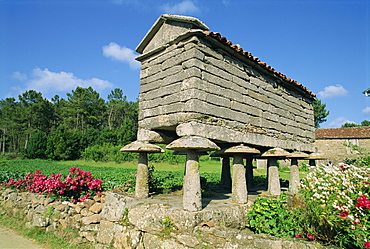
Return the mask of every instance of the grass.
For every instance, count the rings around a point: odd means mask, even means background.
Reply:
[[[44,248],[49,249],[47,248],[74,249],[87,249],[94,248],[90,243],[86,243],[74,245],[67,241],[63,239],[56,237],[53,233],[49,232],[49,233],[45,232],[45,228],[39,227],[34,227],[28,228],[24,218],[20,216],[15,217],[11,217],[6,214],[0,214],[0,225],[6,227],[15,231],[19,234],[34,240]],[[70,231],[70,234],[76,235],[76,231]]]
[[[34,239],[48,248],[64,248],[68,249],[81,248],[91,248],[89,243],[86,244],[75,246],[62,239],[57,238],[53,233],[46,233],[44,228],[26,228],[24,219],[21,217],[10,217],[5,214],[0,214],[0,224],[16,231],[21,234],[30,238]],[[118,164],[114,162],[97,162],[80,160],[74,161],[63,161],[57,162],[42,160],[28,160],[21,163],[26,164],[35,164],[37,168],[48,168],[53,171],[66,171],[70,167],[83,167],[110,168],[116,170],[123,169],[136,170],[137,166],[137,162],[135,161],[122,163]],[[200,158],[200,173],[214,173],[220,175],[221,173],[221,162],[215,159],[211,160],[205,157]],[[174,164],[163,162],[161,163],[152,163],[154,166],[156,171],[171,171],[177,173],[184,171],[184,163]],[[289,181],[290,172],[288,168],[283,168],[279,170],[280,179]],[[262,169],[254,169],[254,176],[266,176],[266,170]],[[300,172],[301,178],[308,172]],[[1,169],[1,162],[0,167]]]
[[[30,165],[37,163],[42,170],[50,169],[51,164],[53,169],[59,171],[52,173],[59,173],[60,170],[63,173],[67,173],[68,167],[80,167],[84,170],[84,167],[91,168],[87,170],[92,170],[91,167],[96,168],[102,168],[120,170],[120,169],[135,170],[137,169],[137,161],[126,162],[122,163],[108,162],[99,162],[79,160],[73,161],[57,161],[35,160],[22,160],[22,163],[26,163],[30,162]],[[200,166],[200,173],[214,173],[220,175],[221,173],[221,162],[214,159],[210,160],[206,157],[201,157],[199,162]],[[173,164],[165,162],[155,163],[148,162],[150,166],[154,166],[155,171],[180,172],[184,172],[185,167],[184,163]],[[289,181],[290,175],[289,167],[284,167],[279,170],[280,179]],[[262,169],[258,169],[254,168],[254,176],[266,176],[266,170]],[[302,178],[308,173],[301,171],[299,176]],[[63,165],[66,166],[64,170]]]
[[[91,161],[78,160],[74,161],[62,161],[58,162],[58,163],[70,166],[90,166],[97,167],[118,168],[133,169],[137,169],[137,161],[125,162],[120,164],[113,162],[97,162]],[[217,173],[221,173],[221,163],[217,160],[208,160],[200,157],[200,172]],[[166,162],[154,163],[149,162],[150,165],[154,165],[156,171],[184,171],[184,163],[175,164],[171,164]]]

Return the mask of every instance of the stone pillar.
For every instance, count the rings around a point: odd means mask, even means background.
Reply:
[[[299,190],[300,179],[299,175],[298,160],[297,158],[291,158],[290,175],[289,187],[289,191],[294,194],[297,194]]]
[[[140,154],[139,152],[138,165],[136,178],[135,197],[138,198],[147,198],[149,194],[148,175],[148,160],[147,153],[143,152],[141,152]]]
[[[147,153],[164,153],[164,150],[160,147],[156,145],[141,141],[136,141],[126,145],[119,151],[132,152],[139,153],[138,164],[136,179],[135,198],[146,198],[149,196],[148,173],[148,160]]]
[[[247,157],[246,168],[246,174],[247,188],[249,192],[254,186],[253,179],[253,156],[249,156]]]
[[[171,142],[166,148],[168,149],[186,152],[187,156],[183,187],[183,209],[191,211],[198,211],[202,209],[201,189],[199,169],[199,164],[198,153],[207,151],[220,150],[220,148],[213,142],[203,137],[197,136],[185,136]]]
[[[232,182],[232,201],[238,203],[247,203],[248,199],[248,196],[245,173],[245,168],[243,164],[243,156],[240,154],[235,154],[234,157],[233,167]]]
[[[183,187],[183,208],[190,211],[198,211],[202,209],[201,188],[200,182],[199,163],[198,154],[194,151],[188,151],[187,154],[186,166]]]
[[[272,158],[268,158],[268,175],[267,173],[268,179],[268,193],[271,195],[275,196],[279,196],[281,191],[280,186],[279,176],[278,167],[277,158],[271,157]]]
[[[263,159],[256,159],[257,165],[257,169],[263,169],[267,170],[267,160]]]
[[[230,163],[230,157],[228,156],[223,156],[222,159],[222,163],[221,180],[221,185],[225,187],[226,189],[231,190],[231,180]]]

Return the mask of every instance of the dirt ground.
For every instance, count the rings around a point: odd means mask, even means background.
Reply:
[[[8,228],[1,226],[0,227],[0,248],[3,249],[13,249],[11,248],[18,249],[45,249],[45,247],[43,247],[35,242],[35,241],[28,238],[26,238],[18,234],[14,231]]]

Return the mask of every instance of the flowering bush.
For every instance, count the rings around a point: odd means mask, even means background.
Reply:
[[[370,167],[358,167],[341,163],[338,167],[318,166],[303,179],[301,186],[302,188],[301,193],[306,205],[305,210],[309,215],[306,226],[304,229],[306,233],[310,233],[320,239],[335,243],[342,247],[349,248],[370,248],[370,213],[369,187],[370,183]]]
[[[102,190],[101,186],[102,182],[100,179],[94,179],[90,172],[86,172],[76,167],[69,168],[70,173],[63,179],[62,173],[52,174],[49,177],[42,174],[41,170],[37,170],[34,174],[27,174],[25,178],[17,180],[11,179],[6,183],[2,183],[1,185],[12,186],[16,187],[16,188],[34,193],[42,194],[46,194],[50,196],[54,199],[62,199],[71,201],[75,203],[79,201],[82,202],[94,195]]]

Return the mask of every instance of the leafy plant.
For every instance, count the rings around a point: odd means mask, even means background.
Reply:
[[[162,221],[163,228],[162,232],[166,235],[169,235],[172,231],[176,230],[176,226],[172,223],[171,219],[167,216],[164,216],[164,219]]]
[[[247,226],[253,230],[258,233],[264,233],[276,236],[283,237],[292,237],[299,232],[299,227],[297,227],[295,222],[297,218],[293,215],[293,211],[287,209],[286,204],[286,196],[282,195],[279,199],[271,198],[267,198],[259,197],[254,203],[253,207],[249,211],[246,217],[247,217],[248,221]]]
[[[125,208],[125,209],[122,216],[121,220],[121,224],[125,226],[131,225],[130,224],[128,216],[129,212],[128,208]]]

